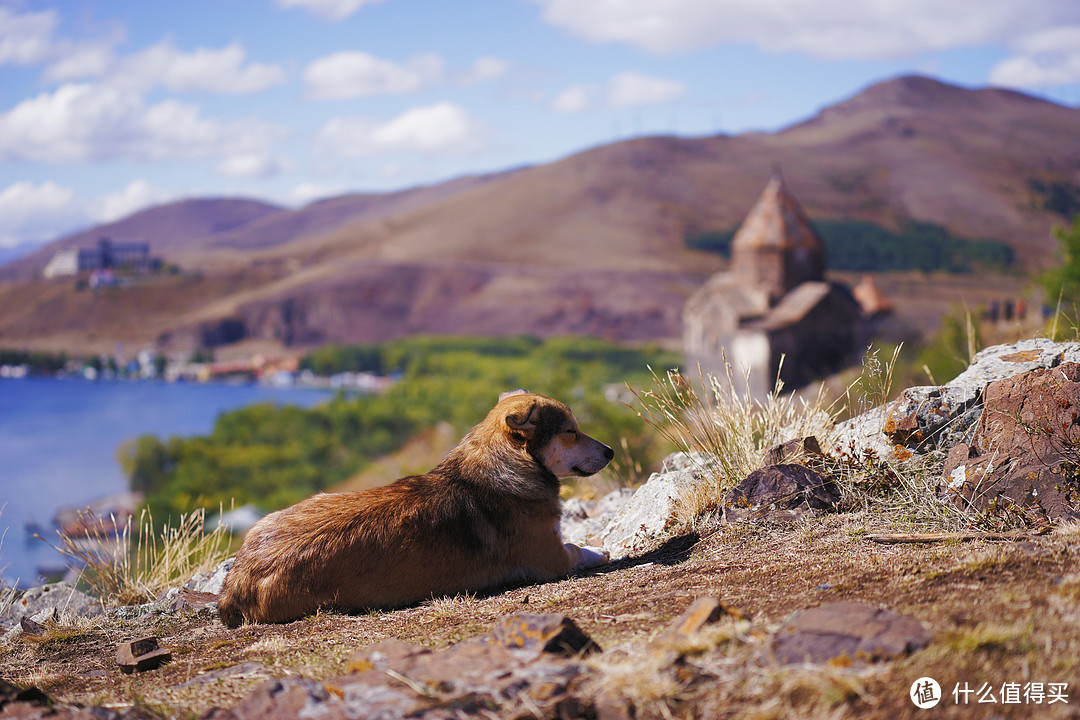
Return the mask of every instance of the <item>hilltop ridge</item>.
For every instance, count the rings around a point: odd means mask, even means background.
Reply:
[[[1025,269],[1046,266],[1055,246],[1048,232],[1080,198],[1080,111],[1011,91],[961,88],[918,75],[881,82],[778,132],[697,138],[643,137],[592,148],[546,164],[389,193],[343,195],[291,210],[255,201],[227,199],[183,201],[63,238],[0,270],[0,277],[21,279],[0,284],[0,346],[123,341],[178,348],[203,343],[223,321],[243,328],[242,337],[285,346],[328,342],[373,342],[408,333],[536,334],[585,333],[626,340],[677,338],[682,301],[724,260],[688,247],[685,239],[696,234],[731,230],[740,222],[777,165],[813,220],[861,221],[894,230],[912,222],[934,223],[958,238],[995,240],[1012,246]],[[202,283],[176,281],[169,291],[145,288],[148,312],[120,327],[109,321],[108,298],[88,299],[65,289],[27,281],[55,250],[104,234],[136,234],[169,261],[202,273]]]

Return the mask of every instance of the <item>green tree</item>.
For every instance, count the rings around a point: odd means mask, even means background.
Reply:
[[[1080,305],[1080,214],[1073,219],[1071,227],[1056,227],[1052,233],[1059,243],[1061,259],[1060,264],[1042,275],[1042,284],[1047,302],[1053,304],[1060,298],[1062,306],[1072,308]]]

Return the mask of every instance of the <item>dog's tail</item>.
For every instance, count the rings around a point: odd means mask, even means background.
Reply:
[[[252,605],[255,600],[251,591],[252,584],[248,582],[241,582],[238,575],[243,574],[234,566],[226,576],[218,603],[218,610],[219,618],[226,627],[233,628],[240,626],[246,619],[243,609]]]

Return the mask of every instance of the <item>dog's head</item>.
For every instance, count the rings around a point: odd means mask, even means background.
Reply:
[[[610,447],[581,432],[570,408],[557,400],[520,390],[502,394],[493,412],[502,424],[505,432],[511,441],[522,444],[529,454],[557,478],[593,476],[607,465],[615,454]]]

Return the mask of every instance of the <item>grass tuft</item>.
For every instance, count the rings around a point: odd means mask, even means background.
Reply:
[[[144,509],[134,532],[130,518],[119,535],[114,537],[101,523],[91,521],[84,523],[90,530],[87,536],[76,538],[61,533],[61,547],[56,549],[82,569],[82,576],[96,595],[107,605],[130,605],[153,601],[161,593],[200,572],[210,571],[229,555],[230,532],[227,526],[220,525],[209,533],[205,532],[205,510],[199,509],[181,516],[175,528],[167,523],[159,534],[155,532],[152,515]]]
[[[681,498],[679,520],[683,527],[691,526],[704,512],[719,507],[725,493],[760,466],[766,452],[775,445],[797,437],[816,436],[823,445],[833,429],[836,412],[825,401],[823,388],[812,402],[796,394],[783,392],[783,383],[778,378],[772,391],[762,400],[751,394],[748,372],[737,382],[732,367],[725,362],[725,377],[718,377],[699,371],[699,381],[695,384],[677,369],[670,370],[661,378],[652,368],[653,388],[641,392],[633,391],[641,407],[638,415],[667,441],[691,458],[703,478]]]

